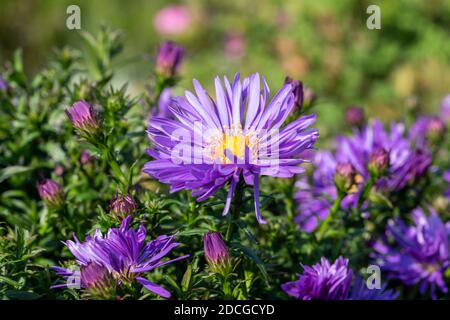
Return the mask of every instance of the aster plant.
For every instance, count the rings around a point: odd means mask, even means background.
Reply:
[[[171,295],[169,291],[143,277],[143,274],[162,266],[189,257],[185,255],[169,260],[161,260],[170,252],[181,244],[174,242],[174,237],[164,235],[146,243],[146,229],[142,224],[138,229],[129,228],[133,218],[129,216],[122,221],[119,228],[110,228],[105,236],[98,230],[91,236],[87,236],[84,242],[80,242],[74,234],[74,241],[69,240],[64,243],[75,257],[77,263],[81,268],[81,286],[88,288],[105,286],[105,279],[112,276],[119,285],[129,285],[135,280],[150,291],[168,299]],[[66,268],[54,267],[55,271],[66,279],[74,274],[74,271]],[[52,288],[69,287],[74,285],[71,281],[64,284],[56,285]]]
[[[259,224],[267,222],[261,217],[259,202],[259,178],[263,175],[288,178],[305,170],[298,165],[306,161],[299,156],[303,151],[312,148],[318,136],[317,129],[306,129],[316,120],[314,115],[302,117],[282,127],[294,106],[294,98],[291,84],[285,84],[269,103],[269,88],[264,78],[262,91],[259,73],[242,80],[237,73],[231,84],[225,76],[222,84],[219,77],[215,78],[216,100],[212,99],[198,81],[193,82],[196,94],[186,91],[185,96],[175,98],[170,105],[170,111],[174,114],[175,120],[155,117],[151,118],[148,133],[154,147],[147,152],[155,159],[144,165],[144,172],[164,183],[168,183],[172,192],[189,189],[198,201],[203,201],[224,187],[226,183],[230,183],[229,191],[226,199],[223,215],[228,213],[235,190],[241,180],[254,187],[254,207]],[[187,152],[178,153],[179,148],[185,148]],[[193,147],[190,141],[194,141]]]

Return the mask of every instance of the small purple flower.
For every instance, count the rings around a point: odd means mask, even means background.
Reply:
[[[352,270],[348,268],[348,260],[340,256],[332,265],[327,259],[322,257],[320,262],[312,266],[303,266],[304,270],[303,274],[299,275],[298,280],[286,283],[282,285],[282,289],[289,295],[301,300],[343,300],[347,299],[353,274]]]
[[[387,289],[387,283],[382,284],[380,289],[373,288],[369,289],[366,284],[364,278],[359,274],[355,279],[352,288],[351,292],[347,300],[396,300],[400,293],[392,289]]]
[[[228,248],[222,238],[221,234],[218,232],[209,232],[204,235],[204,251],[206,259],[210,263],[213,268],[223,266],[228,262],[229,256]]]
[[[110,211],[114,216],[119,217],[126,218],[124,217],[130,216],[136,211],[138,207],[134,199],[128,194],[118,194],[111,200],[110,207]]]
[[[300,110],[303,104],[304,97],[303,88],[303,84],[300,80],[295,80],[289,77],[286,77],[285,82],[287,84],[291,84],[292,86],[292,92],[294,95],[294,105]]]
[[[358,127],[363,125],[365,120],[364,110],[361,108],[357,106],[351,106],[346,110],[345,117],[346,121],[349,125]]]
[[[154,19],[154,26],[157,31],[161,34],[168,35],[178,35],[188,31],[193,21],[192,15],[188,7],[181,5],[172,5],[165,7],[157,13]]]
[[[178,75],[178,72],[184,56],[184,50],[182,47],[171,41],[166,41],[161,44],[158,51],[156,59],[156,69],[157,73],[167,78],[172,78]]]
[[[41,198],[46,204],[52,206],[57,207],[63,204],[64,198],[64,194],[62,186],[56,182],[50,179],[44,179],[38,183],[38,191]]]
[[[180,244],[173,241],[175,237],[163,235],[149,242],[145,242],[146,234],[146,228],[142,225],[137,229],[130,228],[132,217],[130,216],[122,221],[120,228],[112,228],[108,230],[107,234],[103,235],[100,230],[96,230],[93,236],[87,236],[84,242],[80,242],[74,234],[75,241],[67,240],[65,244],[75,257],[77,262],[82,269],[93,263],[104,266],[113,277],[118,280],[118,285],[123,282],[128,282],[136,280],[146,288],[156,294],[166,298],[170,298],[170,293],[162,287],[142,277],[143,273],[148,272],[156,268],[188,257],[190,255],[184,255],[174,259],[163,261],[162,260],[167,254]],[[62,276],[73,274],[73,270],[57,267],[53,268]],[[67,287],[71,284],[62,284],[55,287]]]
[[[449,241],[450,231],[450,226],[443,223],[436,212],[429,207],[431,214],[427,216],[422,209],[417,208],[412,213],[413,226],[407,226],[403,221],[391,222],[386,233],[394,239],[397,245],[392,247],[383,242],[379,242],[374,246],[376,261],[387,274],[389,278],[399,280],[405,284],[410,286],[418,284],[420,293],[424,295],[429,288],[433,300],[437,297],[436,291],[437,287],[442,293],[447,293],[448,289],[445,283],[444,273],[450,265],[450,245]]]
[[[93,107],[85,101],[82,100],[77,102],[71,107],[66,111],[67,114],[74,127],[82,137],[87,138],[98,134],[100,127],[97,117],[96,113]]]

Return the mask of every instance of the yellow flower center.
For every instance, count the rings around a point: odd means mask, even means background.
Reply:
[[[234,163],[234,156],[243,161],[245,157],[246,146],[249,149],[250,159],[257,159],[258,151],[258,138],[256,132],[253,130],[243,131],[240,125],[236,126],[233,125],[231,128],[225,127],[223,131],[215,133],[206,139],[206,146],[204,150],[204,155],[212,161],[216,163],[225,164],[230,164]]]

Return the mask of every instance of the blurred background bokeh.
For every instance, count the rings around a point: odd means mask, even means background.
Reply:
[[[152,69],[152,57],[159,41],[169,39],[174,40],[186,47],[187,57],[182,69],[183,79],[180,84],[178,94],[185,88],[191,88],[191,78],[197,78],[208,88],[212,87],[214,76],[218,74],[231,75],[238,71],[245,75],[257,71],[266,76],[273,91],[282,84],[286,75],[303,80],[320,97],[318,109],[322,136],[335,133],[342,125],[344,110],[351,105],[361,105],[369,116],[389,120],[401,119],[409,108],[419,108],[426,112],[436,111],[441,98],[450,91],[450,0],[387,0],[383,1],[333,0],[310,1],[252,0],[227,1],[217,0],[189,0],[185,1],[139,0],[130,1],[116,0],[40,0],[1,0],[0,5],[0,59],[3,66],[12,56],[16,48],[23,48],[26,71],[32,75],[45,65],[53,48],[67,46],[81,48],[79,32],[66,29],[66,8],[73,3],[81,7],[81,30],[95,33],[102,24],[122,31],[125,43],[119,71],[114,80],[118,83],[130,82],[132,91],[142,90]],[[366,26],[367,8],[372,3],[381,7],[381,30],[369,30]]]

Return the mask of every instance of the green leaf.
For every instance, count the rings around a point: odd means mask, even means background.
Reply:
[[[192,272],[192,268],[190,264],[189,264],[186,270],[186,271],[183,276],[181,284],[183,292],[187,292],[189,290],[191,282]]]
[[[251,248],[244,246],[239,243],[232,243],[232,246],[237,248],[240,251],[250,258],[256,265],[260,271],[267,286],[269,286],[269,283],[267,271],[263,262]]]
[[[21,173],[28,172],[34,170],[34,168],[33,167],[25,166],[10,166],[0,170],[0,183],[14,175]]]

